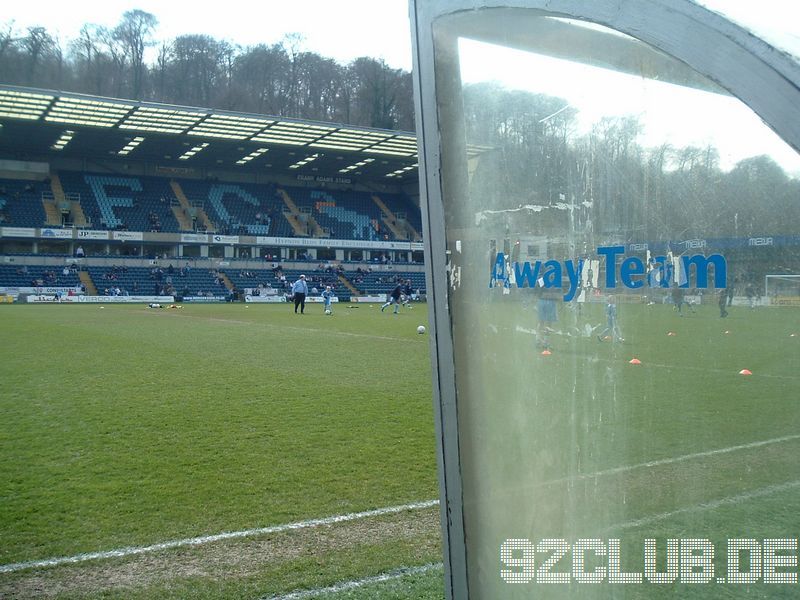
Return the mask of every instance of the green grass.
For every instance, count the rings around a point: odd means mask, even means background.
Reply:
[[[349,311],[341,306],[331,318],[312,306],[306,315],[296,316],[285,306],[204,305],[157,311],[140,306],[109,305],[102,309],[98,306],[9,306],[0,312],[3,341],[0,357],[2,388],[0,438],[0,531],[2,564],[296,521],[433,498],[436,491],[428,338],[416,334],[416,325],[427,316],[424,306],[396,317],[366,307]]]
[[[796,461],[800,439],[635,468],[631,466],[800,434],[800,359],[800,325],[796,311],[733,309],[728,319],[720,319],[715,307],[703,307],[681,319],[669,306],[620,305],[619,312],[625,343],[614,344],[591,337],[553,335],[551,356],[543,356],[534,345],[534,336],[517,328],[535,328],[536,313],[518,303],[497,302],[487,310],[467,305],[455,327],[457,348],[469,344],[483,351],[460,356],[459,417],[462,429],[461,453],[472,590],[482,597],[526,597],[535,591],[543,597],[646,597],[667,592],[614,586],[576,586],[572,589],[536,585],[520,586],[513,594],[499,576],[498,550],[506,538],[546,539],[620,538],[627,549],[630,570],[641,570],[643,538],[708,538],[723,549],[727,537],[796,537],[800,467]],[[562,309],[558,326],[563,331],[603,323],[602,305],[586,306],[580,315]],[[742,594],[742,588],[725,587],[725,592],[698,591],[699,597],[716,597],[713,593]],[[759,593],[788,594],[778,587],[761,585]],[[555,570],[569,573],[567,558]],[[719,553],[718,566],[724,572],[724,553]],[[753,376],[738,375],[746,367]],[[642,365],[629,364],[635,356]]]
[[[428,315],[423,305],[396,317],[373,308],[339,306],[330,318],[316,305],[298,317],[287,306],[187,305],[181,310],[153,310],[138,306],[0,306],[2,394],[0,408],[0,564],[47,558],[284,523],[428,499],[437,497],[428,338],[415,332]],[[499,301],[486,306],[466,304],[454,313],[462,467],[472,589],[487,597],[556,597],[601,598],[791,596],[795,588],[776,586],[509,586],[500,580],[499,548],[505,538],[621,538],[624,569],[637,570],[644,538],[709,538],[721,549],[728,537],[797,537],[800,439],[681,460],[674,458],[800,434],[800,314],[792,309],[734,310],[724,321],[712,305],[679,319],[668,306],[619,305],[623,345],[563,333],[603,322],[602,305],[586,305],[580,315],[562,308],[551,356],[542,356],[534,344],[535,311],[524,303]],[[441,560],[434,512],[398,516],[391,530],[380,520],[219,546],[154,554],[160,576],[108,587],[97,573],[135,571],[136,563],[121,558],[43,571],[42,586],[71,582],[61,597],[180,598],[254,598],[301,589],[314,589]],[[441,571],[435,570],[322,597],[329,598],[440,598],[442,593]],[[27,577],[23,572],[0,576],[0,595]],[[265,545],[300,552],[255,560]],[[248,568],[208,556],[251,556]],[[555,571],[570,571],[569,562],[560,562]]]

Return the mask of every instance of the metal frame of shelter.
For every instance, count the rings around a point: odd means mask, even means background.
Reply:
[[[763,121],[796,150],[800,148],[800,67],[796,57],[772,45],[732,21],[689,0],[652,0],[648,2],[627,2],[616,0],[515,0],[500,2],[482,0],[410,0],[414,58],[414,77],[421,192],[431,332],[433,378],[446,592],[447,598],[469,599],[460,452],[454,347],[448,304],[448,273],[445,225],[446,197],[453,197],[465,190],[469,156],[453,149],[464,148],[464,139],[457,43],[459,35],[521,49],[534,42],[540,51],[547,42],[530,17],[557,17],[599,24],[640,40],[654,50],[648,56],[639,43],[630,45],[630,62],[615,65],[616,69],[648,77],[648,65],[656,69],[664,54],[683,62],[700,75],[696,83],[681,83],[709,89],[732,95],[751,108]],[[593,61],[590,44],[563,44],[563,39],[552,49],[563,58],[589,63]],[[586,34],[619,46],[617,55],[625,55],[626,38],[598,31]],[[509,11],[518,11],[520,19],[508,19]],[[507,20],[494,19],[505,14]]]

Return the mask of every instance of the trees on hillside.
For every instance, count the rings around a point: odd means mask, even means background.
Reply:
[[[800,181],[789,177],[770,156],[757,156],[740,161],[729,173],[721,170],[718,150],[712,146],[675,148],[665,144],[649,149],[641,144],[643,128],[637,117],[604,117],[585,133],[577,133],[576,112],[563,99],[482,83],[467,86],[463,95],[467,144],[489,148],[479,159],[470,186],[471,196],[484,210],[505,211],[517,231],[553,236],[569,230],[595,242],[693,239],[697,238],[795,234],[800,214]]]
[[[577,112],[565,99],[504,88],[495,82],[465,86],[463,102],[467,143],[489,149],[469,166],[486,177],[473,177],[472,191],[486,210],[523,206],[554,207],[528,215],[527,230],[533,233],[566,223],[565,214],[572,214],[571,227],[602,237],[625,231],[632,239],[700,238],[712,230],[719,235],[739,236],[786,232],[800,219],[800,182],[787,176],[768,156],[744,160],[728,173],[720,169],[718,152],[713,146],[676,148],[665,144],[654,148],[641,146],[642,125],[634,115],[601,119],[587,132],[577,133]],[[293,33],[279,43],[241,47],[208,35],[188,34],[155,45],[156,17],[142,10],[127,11],[113,29],[86,23],[77,38],[66,42],[37,26],[19,32],[11,22],[0,28],[0,82],[100,95],[389,129],[414,130],[414,113],[411,74],[365,56],[344,65],[304,49],[301,36]]]
[[[354,125],[407,130],[414,128],[413,104],[410,73],[390,68],[384,61],[366,57],[359,58],[346,65],[302,49],[302,37],[291,33],[279,44],[242,47],[207,35],[187,34],[157,44],[154,35],[158,22],[155,15],[139,10],[125,12],[118,26],[111,28],[86,23],[77,38],[65,42],[55,37],[42,27],[31,27],[23,32],[17,31],[12,22],[0,28],[0,82],[98,95],[308,119],[346,122]]]

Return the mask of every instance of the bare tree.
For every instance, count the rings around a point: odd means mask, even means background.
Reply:
[[[240,109],[264,114],[282,115],[286,105],[285,83],[289,77],[290,61],[283,47],[279,43],[271,46],[259,45],[247,49],[234,59],[232,87],[237,89],[236,96],[242,99]]]
[[[27,66],[25,75],[28,85],[36,85],[39,83],[38,76],[38,71],[45,61],[52,56],[56,46],[56,42],[44,27],[36,26],[32,26],[27,29],[27,35],[21,39],[23,49],[25,53]]]
[[[158,23],[157,19],[154,15],[138,9],[124,12],[122,20],[113,31],[113,36],[121,45],[130,67],[131,80],[130,85],[130,97],[138,99],[143,95],[143,83],[146,72],[144,60],[145,49],[153,44],[151,36]]]
[[[0,33],[0,77],[3,80],[13,80],[17,75],[14,67],[17,62],[19,57],[18,40],[17,34],[14,28],[14,22],[13,20],[6,23],[3,30]]]

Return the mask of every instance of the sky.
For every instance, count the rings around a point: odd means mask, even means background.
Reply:
[[[410,71],[412,63],[410,29],[407,0],[268,0],[261,2],[234,0],[217,3],[182,0],[36,0],[17,2],[6,0],[0,24],[13,20],[18,31],[39,24],[60,37],[63,45],[76,36],[86,22],[112,27],[118,24],[124,12],[137,8],[154,14],[160,20],[154,38],[166,41],[183,34],[207,34],[242,46],[279,43],[289,33],[301,34],[301,49],[314,52],[343,64],[362,56],[382,59],[391,67]],[[530,89],[566,98],[581,111],[580,118],[588,122],[605,110],[607,115],[615,104],[618,112],[629,105],[636,111],[636,104],[626,104],[622,99],[643,99],[651,113],[649,135],[664,140],[664,132],[655,131],[659,121],[674,123],[681,121],[680,114],[686,115],[684,131],[672,131],[675,144],[702,144],[715,140],[723,153],[722,162],[728,167],[744,156],[764,152],[771,154],[793,175],[800,173],[800,159],[797,153],[775,138],[752,113],[741,113],[741,106],[722,111],[719,99],[696,94],[686,97],[682,90],[653,92],[654,86],[644,89],[640,83],[628,88],[632,92],[604,97],[597,91],[610,88],[601,82],[593,86],[573,89],[570,82],[587,81],[588,73],[568,76],[564,66],[539,65],[539,72],[552,75],[531,78],[531,57],[516,56],[513,51],[473,46],[463,46],[462,67],[469,64],[469,72],[461,71],[465,81],[498,81],[509,88]],[[800,56],[800,0],[696,0],[714,10],[723,12]],[[553,89],[537,88],[542,80],[558,83]],[[617,92],[627,85],[623,77],[618,84]],[[657,108],[652,101],[656,95],[662,98]],[[736,132],[728,125],[731,121],[739,123]],[[707,99],[710,103],[705,110],[698,110]],[[665,96],[675,101],[662,101]]]
[[[243,46],[279,43],[288,33],[300,33],[303,37],[302,49],[332,58],[343,64],[362,56],[383,59],[389,66],[410,71],[412,62],[407,0],[317,0],[261,1],[227,0],[218,3],[181,0],[75,0],[71,2],[47,0],[20,2],[5,0],[0,23],[13,20],[16,28],[20,30],[36,25],[44,26],[52,33],[58,33],[62,42],[76,37],[82,26],[87,22],[111,27],[118,24],[124,12],[138,8],[156,16],[160,22],[154,36],[157,40],[169,40],[181,34],[205,34]]]
[[[742,102],[733,97],[552,58],[472,40],[462,40],[459,46],[460,52],[461,77],[465,83],[497,82],[509,89],[519,89],[564,99],[568,106],[576,111],[577,135],[586,134],[604,117],[637,117],[644,128],[638,142],[648,149],[668,144],[676,148],[691,146],[702,148],[710,145],[718,149],[721,169],[728,170],[743,159],[763,154],[769,155],[794,177],[800,177],[800,155],[768,128],[758,116]],[[500,63],[508,68],[501,81],[497,81]]]

